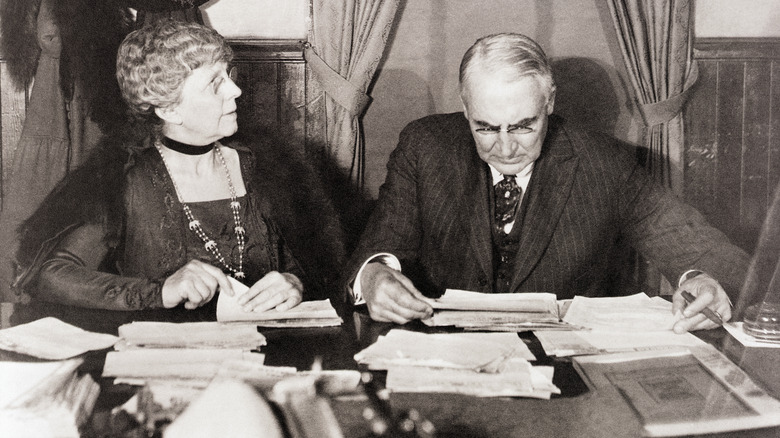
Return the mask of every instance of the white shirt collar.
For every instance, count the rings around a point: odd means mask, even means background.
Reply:
[[[516,176],[516,182],[522,189],[524,193],[527,188],[533,169],[535,163],[532,162],[518,174]],[[503,179],[503,175],[496,169],[491,165],[488,164],[491,172],[492,180],[493,185],[495,185]]]

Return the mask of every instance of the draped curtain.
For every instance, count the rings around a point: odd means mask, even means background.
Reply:
[[[692,56],[693,8],[691,0],[608,0],[609,5],[623,57],[636,98],[641,117],[647,127],[645,141],[649,150],[648,169],[661,182],[681,196],[683,186],[683,164],[684,128],[681,110],[697,77],[697,68]]]
[[[307,106],[325,100],[327,152],[337,163],[341,171],[346,172],[352,182],[362,189],[364,182],[365,147],[361,133],[361,117],[370,99],[366,93],[383,54],[399,4],[399,0],[312,0],[312,24],[309,41],[304,51],[305,58],[322,90],[319,95],[307,96]]]

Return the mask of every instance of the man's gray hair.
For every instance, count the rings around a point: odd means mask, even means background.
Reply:
[[[536,76],[547,90],[548,96],[552,96],[555,90],[555,84],[550,64],[542,48],[533,40],[525,35],[514,33],[502,33],[485,36],[479,39],[466,51],[460,65],[459,81],[461,96],[463,96],[464,90],[473,73],[477,70],[490,73],[500,73],[509,79],[518,79],[525,76]]]

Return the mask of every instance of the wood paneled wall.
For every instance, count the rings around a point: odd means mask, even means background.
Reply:
[[[269,41],[265,40],[261,43],[256,41],[232,41],[235,54],[234,65],[238,70],[237,84],[242,90],[242,95],[237,101],[238,107],[239,129],[255,127],[271,128],[282,133],[291,146],[299,148],[301,152],[319,157],[326,152],[325,143],[326,130],[324,102],[318,99],[306,106],[307,97],[322,95],[318,84],[311,76],[311,70],[306,66],[300,43],[295,41]]]
[[[717,227],[727,233],[733,241],[749,251],[753,249],[774,191],[780,179],[780,39],[700,39],[695,42],[694,55],[698,62],[699,76],[696,86],[684,112],[686,134],[685,157],[685,200],[698,208]]]

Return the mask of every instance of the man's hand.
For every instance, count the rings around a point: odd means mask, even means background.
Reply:
[[[294,307],[302,301],[302,294],[304,287],[301,281],[294,274],[288,273],[280,273],[276,271],[271,271],[253,285],[243,294],[238,299],[238,303],[245,312],[264,311],[274,308],[279,311],[284,311]]]
[[[707,274],[701,274],[683,282],[673,295],[672,299],[674,315],[681,313],[682,319],[676,322],[673,328],[676,333],[683,333],[689,331],[714,328],[719,326],[707,318],[701,311],[707,307],[718,314],[724,323],[731,318],[731,306],[728,296],[718,282]],[[686,290],[697,298],[689,305],[682,295],[682,290]]]
[[[210,301],[215,294],[218,287],[224,292],[232,296],[234,292],[226,275],[218,268],[198,260],[191,260],[165,280],[162,289],[162,300],[165,308],[172,308],[183,302],[186,309],[195,309]]]
[[[417,290],[409,279],[401,273],[381,263],[370,263],[365,266],[361,276],[361,289],[372,319],[379,321],[388,321],[403,324],[415,319],[422,319],[430,317],[434,311],[426,301],[425,297]]]

